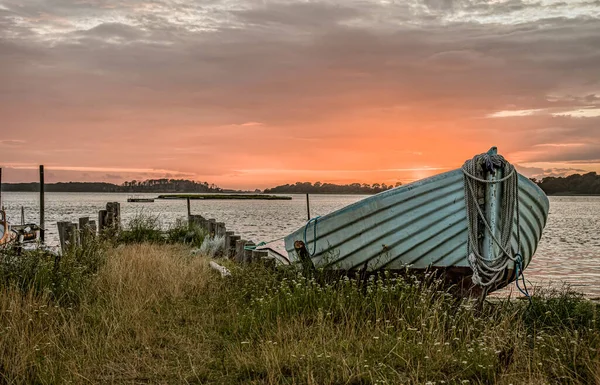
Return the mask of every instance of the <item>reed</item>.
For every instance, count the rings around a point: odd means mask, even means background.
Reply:
[[[538,294],[529,308],[526,301],[502,300],[486,304],[481,312],[474,311],[472,302],[451,297],[434,277],[382,275],[364,281],[342,277],[324,280],[304,277],[293,269],[272,271],[257,264],[244,267],[228,266],[233,274],[225,279],[208,267],[208,257],[192,255],[187,247],[146,243],[104,248],[97,267],[89,270],[85,280],[75,281],[77,301],[62,302],[40,287],[3,284],[0,296],[0,383],[109,383],[330,384],[464,384],[542,384],[549,383],[600,384],[600,329],[597,318],[598,306],[567,289]]]

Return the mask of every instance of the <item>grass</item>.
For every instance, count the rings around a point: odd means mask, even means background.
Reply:
[[[168,194],[166,195],[159,195],[156,199],[190,199],[225,200],[229,200],[233,199],[238,200],[291,200],[293,197],[285,196],[280,196],[260,194]]]
[[[344,278],[319,283],[291,269],[274,271],[255,265],[243,267],[227,264],[233,275],[224,279],[209,268],[207,257],[191,254],[187,246],[152,243],[104,246],[88,251],[93,268],[81,271],[73,283],[69,302],[52,293],[50,280],[36,281],[37,273],[24,262],[21,270],[30,272],[26,281],[15,278],[19,267],[3,278],[0,296],[0,383],[91,383],[298,384],[496,384],[600,384],[600,331],[597,305],[566,289],[538,294],[529,308],[525,302],[506,300],[486,305],[481,312],[474,311],[472,302],[452,297],[431,278],[402,277],[385,275],[364,281]],[[86,263],[75,255],[62,257],[76,262],[62,269],[81,269]],[[26,253],[22,258],[37,258]]]
[[[194,247],[201,247],[206,237],[206,232],[199,225],[179,219],[166,232],[162,230],[159,217],[150,215],[140,212],[135,215],[128,223],[123,230],[116,234],[111,230],[106,234],[106,238],[118,244],[134,244],[145,243],[168,244],[182,244]]]

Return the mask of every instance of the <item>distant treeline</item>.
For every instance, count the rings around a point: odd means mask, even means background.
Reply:
[[[535,180],[533,181],[548,195],[600,195],[600,176],[595,173],[597,172],[592,172],[585,174],[574,174],[567,177],[546,177],[539,181]]]
[[[272,194],[277,193],[312,193],[343,194],[375,194],[401,185],[400,181],[394,186],[390,185],[375,183],[371,185],[364,183],[365,184],[356,183],[344,185],[317,182],[313,184],[309,182],[297,182],[294,184],[287,184],[264,190],[264,193],[268,193]]]
[[[218,193],[224,191],[216,185],[205,182],[197,182],[188,180],[172,179],[149,179],[151,180],[138,181],[134,180],[125,182],[121,185],[99,182],[69,182],[49,183],[45,184],[45,191],[50,192],[122,192],[141,193],[145,192],[152,193]],[[39,183],[34,182],[32,183],[7,183],[2,185],[2,191],[8,191],[31,192],[39,191]]]

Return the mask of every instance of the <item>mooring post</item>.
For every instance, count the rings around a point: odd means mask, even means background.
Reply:
[[[267,258],[268,258],[268,251],[264,250],[252,250],[251,258],[251,262],[260,262],[265,263]]]
[[[309,221],[311,219],[310,212],[310,210],[309,195],[310,194],[306,193],[306,199],[307,211],[307,215]]]
[[[226,227],[224,222],[217,222],[215,226],[215,237],[225,237],[226,233]]]
[[[216,231],[216,219],[211,219],[208,219],[207,223],[206,223],[208,235],[211,239],[215,237]]]
[[[237,241],[241,239],[241,237],[237,235],[231,235],[229,238],[229,249],[228,258],[233,259],[235,258],[236,254],[236,249]]]
[[[44,166],[40,164],[39,168],[40,188],[40,240],[42,244],[45,242],[45,225],[44,221],[45,205],[45,198],[44,194],[45,190],[44,173]]]
[[[81,217],[80,219],[79,217],[79,222],[80,242],[82,247],[86,247],[88,243],[91,235],[89,224],[89,221],[90,223],[89,217]]]
[[[501,169],[494,170],[488,170],[487,177],[486,179],[492,183],[487,183],[485,187],[485,208],[486,220],[494,233],[493,235],[486,229],[484,229],[483,246],[483,257],[488,260],[496,259],[499,254],[499,248],[493,240],[494,235],[498,239],[500,239],[500,232],[498,228],[498,223],[500,219],[502,186],[498,183],[493,183],[497,180],[502,178],[503,174]],[[487,153],[491,155],[496,155],[497,151],[496,147],[492,147]]]
[[[248,263],[252,262],[253,252],[254,251],[253,247],[256,247],[255,243],[251,241],[247,241],[244,247],[243,263]]]
[[[188,225],[190,222],[191,212],[191,208],[190,199],[191,198],[187,197],[187,209]]]
[[[24,210],[24,206],[21,206],[21,225],[24,225],[25,223],[25,217]]]
[[[237,240],[236,241],[236,248],[235,253],[234,260],[239,263],[242,263],[244,259],[244,247],[247,241],[243,239],[239,239]]]
[[[107,219],[107,210],[99,210],[98,215],[98,234],[102,234],[105,231]]]

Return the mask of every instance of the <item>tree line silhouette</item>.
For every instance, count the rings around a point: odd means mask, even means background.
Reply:
[[[264,193],[268,193],[272,194],[277,193],[309,193],[346,194],[374,194],[402,185],[399,181],[395,186],[383,184],[375,183],[371,185],[364,183],[355,183],[343,185],[339,185],[330,183],[325,183],[317,182],[313,184],[310,182],[297,182],[294,184],[287,184],[264,190]]]
[[[235,192],[231,190],[224,190],[214,184],[206,182],[199,182],[181,179],[151,179],[140,181],[134,180],[125,182],[120,185],[102,182],[69,182],[49,183],[45,185],[45,191],[50,192],[99,192],[154,193],[208,193]],[[293,184],[287,184],[265,189],[264,193],[275,194],[279,193],[346,194],[375,194],[401,185],[400,181],[393,186],[382,183],[367,184],[356,183],[341,185],[326,183],[297,182]],[[600,175],[594,172],[584,174],[574,174],[567,177],[546,177],[540,180],[532,179],[547,195],[600,195]],[[29,192],[39,191],[39,183],[34,182],[30,183],[6,183],[2,185],[2,191]]]
[[[538,181],[539,180],[531,179],[548,195],[600,195],[600,176],[596,174],[596,171],[584,174],[575,174],[565,177],[546,177]]]
[[[50,192],[120,192],[141,193],[145,192],[152,193],[167,193],[171,192],[184,193],[216,193],[223,192],[223,189],[213,184],[180,179],[148,179],[150,180],[139,181],[135,180],[127,181],[120,185],[110,183],[98,182],[67,182],[49,183],[45,184],[45,191]],[[9,183],[1,185],[3,191],[34,192],[39,191],[39,183],[33,182],[31,183]]]

